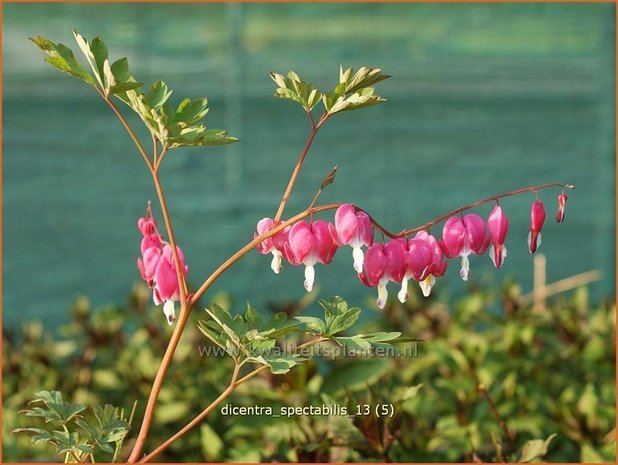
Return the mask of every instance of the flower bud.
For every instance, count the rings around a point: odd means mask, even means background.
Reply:
[[[531,220],[530,231],[528,237],[528,245],[530,253],[533,254],[537,250],[541,243],[541,232],[546,216],[544,205],[541,200],[536,200],[532,205],[530,214]]]
[[[562,193],[558,195],[558,209],[556,215],[556,219],[557,223],[562,223],[564,220],[565,214],[564,212],[566,203],[568,198],[566,194],[563,191]]]
[[[504,244],[508,230],[509,225],[508,220],[502,209],[499,205],[496,205],[490,214],[488,218],[487,224],[489,231],[492,245],[490,249],[490,256],[496,268],[500,268],[507,254],[507,250]]]

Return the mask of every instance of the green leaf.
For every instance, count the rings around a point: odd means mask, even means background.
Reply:
[[[187,98],[185,98],[179,105],[176,111],[174,122],[182,122],[187,124],[191,124],[204,118],[208,111],[206,98],[201,98],[194,100]]]
[[[95,405],[93,409],[95,417],[99,423],[100,433],[99,442],[106,443],[115,443],[123,439],[128,432],[129,427],[128,422],[121,418],[120,412],[118,408],[108,404],[103,407]]]
[[[177,124],[168,128],[170,131],[170,136],[167,140],[170,148],[175,148],[185,146],[213,146],[230,144],[238,141],[238,139],[233,137],[228,136],[226,131],[221,129],[207,129],[203,126],[193,126],[185,127]],[[171,135],[175,133],[176,135]]]
[[[115,444],[124,439],[128,432],[129,424],[121,418],[119,409],[111,405],[107,404],[103,407],[99,406],[93,406],[93,413],[97,423],[91,424],[80,418],[76,419],[76,424],[82,436],[86,438],[88,442],[95,444],[103,451],[109,453],[114,453],[114,448],[108,444]]]
[[[12,431],[16,434],[21,433],[29,433],[33,434],[32,439],[32,446],[36,446],[39,442],[46,442],[50,443],[53,442],[53,434],[43,429],[37,428],[19,428]]]
[[[271,319],[261,325],[257,326],[262,336],[266,336],[270,338],[274,338],[298,331],[301,329],[302,323],[296,319],[288,319],[287,315],[283,312],[278,312],[271,317]]]
[[[375,95],[373,85],[390,77],[382,74],[379,68],[360,67],[356,74],[352,68],[344,70],[340,67],[340,83],[331,91],[324,94],[322,100],[327,113],[332,114],[344,111],[354,110],[381,103],[385,101],[381,96]]]
[[[341,332],[349,328],[354,325],[360,316],[361,310],[360,308],[352,308],[347,311],[343,314],[338,315],[334,317],[327,330],[326,336],[332,336]]]
[[[82,432],[84,437],[92,441],[97,441],[100,436],[100,429],[96,427],[92,426],[84,420],[80,418],[76,419],[76,424]]]
[[[216,345],[225,350],[227,350],[226,341],[227,339],[223,337],[223,335],[218,331],[219,327],[217,326],[216,330],[209,327],[208,323],[212,322],[207,322],[200,320],[197,324],[198,330],[203,334]]]
[[[99,449],[100,447],[101,451],[105,452],[109,454],[114,454],[115,451],[113,447],[109,444],[105,443],[101,443],[100,445],[99,443]]]
[[[333,114],[345,111],[355,110],[378,104],[386,101],[381,97],[374,94],[374,89],[370,87],[364,88],[346,97],[333,93],[325,94],[323,100],[325,108],[329,114]]]
[[[310,333],[318,335],[324,335],[326,332],[326,324],[320,319],[315,317],[303,316],[294,317],[304,324]]]
[[[128,60],[125,56],[115,61],[111,66],[111,71],[114,77],[117,82],[126,82],[130,78]]]
[[[269,73],[271,77],[278,87],[275,91],[274,96],[299,103],[309,113],[320,101],[322,97],[322,93],[315,87],[311,84],[304,81],[294,72],[290,71],[286,77],[282,75],[274,72]]]
[[[203,457],[206,461],[213,462],[219,461],[222,456],[224,448],[224,443],[220,437],[207,423],[203,423],[200,428],[201,446]]]
[[[343,314],[348,310],[348,305],[346,301],[342,297],[338,296],[333,296],[326,300],[323,299],[319,300],[319,304],[323,307],[326,313],[334,316],[338,315]],[[327,318],[327,322],[329,321]]]
[[[57,431],[53,431],[53,438],[57,444],[57,452],[59,455],[68,453],[72,452],[78,454],[79,436],[77,432]]]
[[[73,51],[69,48],[62,44],[57,44],[41,36],[29,39],[46,53],[46,61],[51,65],[58,69],[91,85],[95,85],[96,81],[94,77],[84,68],[75,57]]]
[[[105,76],[104,69],[105,62],[107,62],[109,68],[108,55],[108,50],[105,44],[100,37],[95,37],[90,43],[90,48],[93,55],[96,66],[99,76]],[[109,86],[105,85],[105,89]]]
[[[123,94],[119,94],[118,97],[130,106],[140,117],[152,134],[160,141],[167,141],[169,137],[169,131],[166,118],[164,118],[161,111],[157,111],[151,108],[143,94],[138,93],[134,90],[128,90]]]
[[[78,45],[88,61],[96,79],[102,89],[106,89],[106,87],[102,70],[103,61],[98,62],[97,58],[100,59],[107,59],[107,49],[100,39],[96,42],[97,50],[97,57],[91,43],[90,43],[80,34],[75,30],[73,30],[74,37]]]
[[[233,143],[238,142],[237,138],[229,136],[225,130],[221,129],[206,129],[200,137],[196,139],[193,145],[206,146],[210,146],[225,145]]]
[[[352,326],[358,319],[360,315],[361,309],[356,307],[354,308],[348,308],[347,302],[342,298],[338,296],[334,296],[327,300],[320,300],[319,303],[324,308],[325,314],[326,329],[324,333],[325,336],[332,336],[345,330]]]
[[[169,98],[172,93],[172,90],[169,90],[168,87],[164,81],[157,81],[152,84],[146,96],[146,101],[152,109],[156,110],[163,106]]]
[[[530,462],[535,459],[543,457],[547,454],[547,450],[550,443],[556,435],[556,433],[552,433],[548,438],[544,440],[540,439],[536,439],[527,441],[522,448],[521,455],[519,462],[525,463],[526,462]]]
[[[247,302],[247,309],[245,315],[245,320],[254,328],[258,328],[263,324],[264,318],[251,304]]]
[[[338,337],[334,339],[349,351],[354,352],[360,352],[365,354],[370,352],[372,347],[371,343],[365,339],[362,335],[360,335],[349,337]]]
[[[57,422],[61,424],[65,424],[75,417],[86,408],[85,406],[69,402],[64,401],[60,392],[56,391],[41,391],[35,393],[35,397],[29,404],[43,403],[45,407],[35,407],[31,409],[23,410],[19,413],[23,413],[27,416],[44,418],[45,422]]]
[[[107,80],[109,94],[116,95],[126,103],[126,96],[117,95],[130,90],[136,89],[142,86],[143,84],[135,80],[129,71],[129,67],[127,58],[121,58],[113,63],[109,69],[109,74],[112,74]]]
[[[353,353],[358,352],[363,355],[369,355],[374,354],[374,349],[383,349],[386,353],[399,354],[399,349],[391,344],[398,342],[406,342],[412,340],[416,340],[406,337],[400,337],[402,333],[396,332],[379,332],[370,334],[361,334],[349,337],[336,337],[335,340],[349,351]],[[377,355],[381,355],[378,351]]]
[[[246,344],[246,346],[251,356],[263,356],[269,354],[273,350],[276,345],[276,339],[257,339],[259,340],[254,340]]]
[[[407,337],[401,337],[401,332],[379,332],[366,335],[365,336],[369,341],[374,342],[404,342],[415,341],[418,339]]]
[[[273,374],[285,374],[293,367],[302,362],[308,360],[306,358],[291,354],[293,355],[272,356],[268,355],[254,357],[250,357],[246,360],[253,362],[263,364],[268,366]]]
[[[109,94],[116,95],[127,91],[136,89],[142,86],[143,84],[138,82],[132,81],[126,81],[128,82],[119,83],[111,86],[109,90]]]
[[[349,309],[346,313],[341,315],[337,315],[333,320],[328,331],[329,335],[334,335],[346,330],[353,326],[359,318],[361,313],[361,309],[357,307]]]
[[[241,351],[246,352],[246,350],[241,342],[241,339],[239,335],[232,327],[234,323],[231,317],[227,312],[217,305],[213,303],[210,310],[207,307],[206,311],[227,337],[225,346],[224,348],[233,356],[235,357],[239,355],[235,349],[239,349]],[[232,343],[231,347],[227,343]],[[230,349],[234,351],[230,353]]]
[[[217,345],[227,351],[231,356],[236,357],[240,354],[244,354],[248,358],[256,358],[258,363],[267,363],[260,357],[265,357],[271,353],[276,343],[276,338],[292,332],[299,332],[303,330],[301,322],[294,319],[290,320],[284,312],[275,313],[268,321],[254,308],[248,303],[245,315],[237,315],[233,317],[219,306],[213,303],[207,312],[212,316],[212,320],[198,322],[198,329],[208,338]]]
[[[361,67],[355,74],[352,68],[344,70],[340,66],[340,84],[343,84],[345,89],[343,93],[349,94],[374,85],[381,81],[390,78],[391,76],[382,74],[381,69],[377,68]]]
[[[31,40],[49,54],[51,63],[63,71],[76,75],[94,86],[97,82],[106,95],[115,95],[138,114],[153,136],[165,145],[168,149],[187,146],[214,146],[234,143],[239,140],[228,135],[226,131],[221,129],[209,129],[198,122],[204,118],[208,111],[206,98],[191,99],[185,97],[175,111],[166,103],[172,92],[163,81],[156,81],[145,95],[137,91],[143,85],[130,74],[127,58],[121,58],[110,65],[107,47],[99,36],[89,42],[75,30],[74,37],[86,57],[94,74],[94,78],[81,67],[74,57],[71,50],[63,46],[54,44],[40,37]]]

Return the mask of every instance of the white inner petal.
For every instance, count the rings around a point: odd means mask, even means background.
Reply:
[[[272,250],[273,258],[271,262],[271,268],[275,274],[279,274],[282,270],[281,262],[282,262],[281,258],[282,256],[281,252],[275,249]]]
[[[490,257],[493,263],[496,268],[498,267],[497,264],[495,254],[495,250],[493,245],[490,246],[489,253]]]
[[[304,286],[307,291],[307,292],[311,292],[313,288],[315,277],[315,270],[313,265],[306,265],[304,274],[305,276]]]
[[[469,263],[469,259],[468,255],[463,255],[462,258],[461,265],[460,276],[462,280],[467,281],[469,277],[470,271]]]
[[[163,310],[163,311],[166,317],[166,319],[169,325],[173,324],[175,320],[175,306],[174,301],[170,300],[168,300],[164,303]]]
[[[498,268],[504,263],[504,260],[507,255],[507,250],[505,246],[503,244],[501,254],[500,266],[498,266],[496,258],[496,253],[493,244],[490,248],[490,256],[495,267]]]
[[[424,297],[428,297],[430,295],[432,288],[435,283],[435,278],[432,274],[428,275],[426,279],[421,282],[419,282],[419,285],[421,289],[424,296]]]
[[[377,305],[379,309],[383,309],[387,301],[388,296],[388,292],[386,286],[387,281],[381,281],[378,285],[378,294]]]
[[[362,273],[363,269],[364,259],[364,255],[363,251],[360,246],[355,246],[357,247],[353,247],[353,252],[354,268],[357,272],[358,273]]]
[[[401,303],[404,303],[408,298],[409,297],[408,292],[408,285],[409,277],[407,273],[406,274],[402,280],[400,292],[399,290],[398,294],[398,298]]]

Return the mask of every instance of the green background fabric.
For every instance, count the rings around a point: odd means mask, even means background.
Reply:
[[[322,89],[335,84],[340,66],[378,66],[394,77],[378,86],[378,93],[389,100],[380,106],[337,116],[321,130],[289,204],[288,214],[305,208],[323,177],[337,163],[340,172],[320,200],[358,203],[393,231],[417,225],[463,204],[517,187],[555,181],[574,182],[563,226],[554,224],[555,191],[542,193],[549,214],[540,250],[547,255],[549,282],[598,267],[605,277],[591,288],[596,297],[615,294],[614,4],[3,4],[3,124],[4,323],[10,325],[38,317],[51,326],[67,319],[66,309],[76,294],[87,294],[95,304],[121,301],[139,275],[135,265],[140,237],[135,224],[149,199],[157,199],[143,163],[116,119],[90,88],[50,68],[27,38],[39,34],[76,48],[70,29],[75,28],[88,37],[102,35],[113,57],[127,56],[137,78],[146,84],[162,78],[176,91],[172,98],[208,96],[211,109],[206,121],[213,127],[223,127],[242,141],[234,146],[176,151],[167,156],[162,176],[180,245],[185,251],[194,285],[251,238],[257,220],[273,214],[308,131],[302,110],[272,97],[274,87],[267,73],[293,70]],[[230,291],[241,306],[247,299],[258,305],[304,295],[302,269],[287,266],[280,276],[271,273],[268,258],[252,252],[212,289]],[[472,281],[497,286],[509,274],[521,281],[525,293],[531,289],[532,263],[526,243],[532,194],[502,202],[511,222],[506,263],[497,273],[486,256],[471,259]],[[351,266],[351,249],[340,249],[333,265],[315,269],[322,296],[341,294],[353,305],[363,304],[376,293],[359,283]],[[455,260],[436,289],[445,299],[466,289],[458,277],[459,262]],[[478,209],[484,217],[492,207]]]

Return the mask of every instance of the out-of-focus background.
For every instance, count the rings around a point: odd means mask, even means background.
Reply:
[[[552,219],[557,191],[542,193],[549,215],[541,251],[547,255],[547,282],[592,269],[601,269],[604,279],[590,287],[595,298],[615,293],[614,116],[614,6],[609,4],[480,5],[372,4],[367,5],[155,4],[59,4],[3,5],[4,325],[14,326],[26,320],[41,319],[50,327],[67,320],[66,309],[77,293],[87,294],[95,304],[117,302],[139,277],[135,263],[140,248],[136,219],[156,196],[142,162],[117,120],[91,89],[49,67],[27,38],[39,35],[73,46],[72,28],[87,36],[102,35],[113,57],[127,56],[137,78],[146,84],[162,78],[176,91],[172,98],[208,96],[211,109],[206,122],[241,138],[241,143],[225,147],[175,151],[167,159],[162,174],[179,241],[188,256],[191,282],[197,283],[252,236],[256,221],[274,212],[308,130],[304,115],[292,104],[272,97],[274,86],[267,73],[295,70],[305,79],[326,90],[337,82],[339,66],[377,66],[394,77],[379,85],[378,92],[389,100],[381,106],[337,116],[320,132],[290,202],[288,213],[303,209],[332,165],[339,164],[338,181],[323,194],[322,200],[359,203],[393,231],[417,225],[462,204],[522,186],[560,180],[578,185],[568,201],[566,222],[558,227]],[[269,260],[254,252],[216,285],[254,304],[302,296],[302,270],[289,267],[278,277],[269,272]],[[516,276],[527,292],[532,286],[532,260],[525,247],[532,194],[503,202],[512,225],[507,243],[510,252],[503,269],[496,273],[487,257],[472,259],[472,280],[495,286],[508,275]],[[354,277],[349,251],[341,250],[332,267],[316,269],[322,295],[340,294],[358,305],[370,292]],[[464,289],[453,265],[441,287],[458,296]]]
[[[472,278],[467,286],[459,279],[456,259],[427,300],[416,290],[404,306],[392,299],[382,312],[375,311],[375,290],[364,287],[354,275],[350,248],[341,249],[330,267],[316,266],[319,298],[338,294],[364,311],[361,319],[346,335],[392,330],[425,341],[415,356],[317,359],[276,377],[265,370],[229,397],[231,405],[303,407],[335,402],[355,412],[357,405],[393,404],[393,418],[300,415],[292,418],[226,416],[217,409],[160,457],[163,461],[308,462],[422,462],[503,461],[615,462],[615,5],[607,4],[3,4],[3,458],[8,461],[61,460],[52,446],[32,447],[29,435],[10,433],[23,426],[51,427],[19,413],[39,390],[59,390],[68,400],[86,405],[112,403],[128,412],[135,401],[139,420],[170,331],[137,272],[140,237],[135,221],[156,196],[141,159],[117,120],[92,89],[48,66],[27,37],[41,35],[76,49],[71,30],[104,37],[113,58],[127,56],[137,79],[147,84],[163,78],[175,92],[171,99],[208,96],[211,108],[206,124],[226,129],[242,141],[225,147],[173,151],[166,156],[162,177],[179,242],[186,254],[193,286],[252,237],[257,220],[273,214],[309,129],[300,108],[272,97],[274,86],[267,73],[292,71],[325,90],[337,84],[339,67],[377,66],[394,77],[376,86],[387,103],[334,117],[321,129],[286,212],[304,209],[333,164],[340,165],[336,182],[325,191],[320,201],[358,203],[392,231],[418,225],[461,205],[519,187],[557,181],[573,183],[563,225],[553,221],[558,190],[540,193],[549,213],[540,250],[548,261],[534,265],[526,244],[533,193],[501,202],[509,217],[508,258],[497,272],[487,256],[471,258]],[[208,344],[194,323],[206,313],[195,311],[181,342],[161,394],[146,449],[152,451],[224,390],[233,368],[229,357],[203,357],[198,350]],[[285,311],[289,317],[320,313],[315,294],[305,298],[302,268],[287,266],[278,277],[269,270],[270,259],[253,252],[229,272],[203,298],[237,314],[248,300],[261,311]],[[536,276],[536,288],[593,270],[593,281],[579,277],[550,299],[528,298]],[[119,452],[118,460],[126,460],[136,436],[133,428]],[[306,335],[288,335],[286,342],[300,343]],[[108,462],[112,455],[97,451],[94,458]],[[141,123],[131,114],[128,119],[139,129]],[[490,204],[476,211],[486,217]]]

